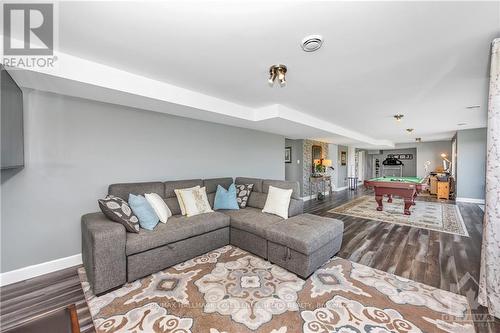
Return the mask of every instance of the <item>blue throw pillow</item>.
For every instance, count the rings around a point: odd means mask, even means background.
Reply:
[[[129,198],[128,203],[133,212],[137,217],[139,221],[140,227],[149,230],[153,230],[158,223],[159,222],[159,218],[152,207],[147,200],[143,196],[139,195],[129,194]]]
[[[217,189],[215,196],[214,205],[214,210],[226,209],[231,210],[238,210],[239,206],[237,201],[235,184],[233,183],[227,190],[218,184]]]

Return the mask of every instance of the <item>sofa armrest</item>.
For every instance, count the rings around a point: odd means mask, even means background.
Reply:
[[[126,231],[124,226],[110,220],[102,213],[91,213],[82,216],[81,220],[82,238],[82,259],[88,279],[96,295],[126,283],[126,255],[125,251],[126,239]]]
[[[303,214],[304,208],[303,210],[304,204],[303,200],[299,199],[293,199],[293,197],[290,201],[290,203],[288,213],[289,217],[295,216],[298,215]]]

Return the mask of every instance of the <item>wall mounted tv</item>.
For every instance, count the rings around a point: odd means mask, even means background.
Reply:
[[[23,96],[22,91],[4,67],[0,64],[1,76],[1,94],[0,98],[1,128],[1,157],[0,162],[2,171],[5,169],[20,168],[24,166],[24,146],[23,123]]]

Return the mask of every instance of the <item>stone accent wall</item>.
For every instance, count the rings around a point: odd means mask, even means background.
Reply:
[[[304,196],[308,196],[312,194],[309,191],[309,178],[312,172],[312,146],[317,145],[322,147],[322,159],[329,159],[328,154],[328,145],[327,143],[311,140],[304,140],[303,143],[303,190]]]

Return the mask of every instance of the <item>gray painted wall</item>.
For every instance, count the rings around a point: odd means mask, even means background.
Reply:
[[[386,159],[389,154],[413,154],[413,160],[401,160],[404,164],[403,171],[403,177],[412,177],[416,176],[417,170],[416,172],[417,158],[417,148],[406,148],[404,149],[383,150],[381,154],[375,154],[366,155],[370,160],[370,165],[372,168],[374,164],[373,162],[373,158],[378,158],[380,161],[380,171],[382,175],[382,162]],[[374,170],[370,169],[369,176],[372,177],[373,171]]]
[[[338,148],[337,175],[337,187],[342,187],[347,186],[348,163],[347,162],[349,158],[347,154],[346,165],[342,166],[341,163],[341,152],[344,151],[348,154],[348,147],[346,146],[339,145]]]
[[[480,129],[462,130],[457,132],[457,198],[485,199],[485,184],[486,162],[486,145],[487,131],[485,127]]]
[[[8,271],[30,265],[81,253],[80,215],[99,210],[96,200],[106,194],[108,183],[232,176],[242,176],[284,179],[283,150],[285,143],[284,137],[267,133],[171,116],[114,105],[38,92],[30,92],[25,99],[25,168],[15,174],[2,172],[1,201],[1,272]]]
[[[424,165],[426,161],[430,161],[431,163],[428,169],[429,172],[435,170],[437,166],[442,166],[442,162],[441,153],[446,153],[451,161],[451,156],[452,144],[451,140],[447,141],[438,141],[415,143],[406,143],[396,144],[395,148],[397,149],[416,148],[416,175],[419,177],[424,177],[428,175],[425,171]]]
[[[299,182],[300,186],[301,196],[305,195],[304,194],[303,187],[303,140],[299,140],[285,139],[285,147],[291,147],[292,153],[292,163],[285,163],[285,180],[295,181]]]
[[[442,152],[448,155],[448,158],[451,162],[452,145],[451,140],[447,141],[423,142],[417,144],[417,176],[421,177],[425,177],[427,175],[425,171],[425,162],[430,161],[431,163],[428,169],[430,171],[436,170],[436,167],[443,165],[441,155]]]
[[[336,144],[328,144],[328,155],[329,157],[332,161],[332,166],[334,170],[329,169],[329,173],[331,176],[332,181],[334,188],[334,189],[338,187],[339,187],[338,182],[338,167],[339,160],[338,145]]]

